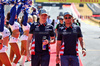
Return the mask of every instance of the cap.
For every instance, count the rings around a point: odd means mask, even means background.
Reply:
[[[48,15],[46,10],[45,9],[41,9],[39,14],[47,14]]]
[[[65,11],[64,16],[67,15],[71,15],[72,17],[72,13],[70,12],[66,12]]]
[[[63,20],[64,19],[63,16],[59,16],[59,20]]]

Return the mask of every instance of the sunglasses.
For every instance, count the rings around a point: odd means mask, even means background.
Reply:
[[[70,16],[68,17],[63,17],[66,19],[71,19],[73,17]]]

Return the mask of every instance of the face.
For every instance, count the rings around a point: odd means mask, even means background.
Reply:
[[[48,15],[46,14],[40,14],[39,16],[41,21],[44,22],[46,22]]]
[[[29,19],[29,22],[33,22],[33,18],[29,17],[31,18],[27,18]]]
[[[72,16],[70,15],[65,15],[64,18],[65,23],[67,24],[71,24],[72,22]]]
[[[57,16],[57,19],[59,19],[59,16]]]
[[[31,18],[31,22],[33,22],[33,18]]]
[[[60,21],[59,19],[60,23],[63,23],[63,20],[60,19]]]
[[[47,17],[50,18],[50,16]]]

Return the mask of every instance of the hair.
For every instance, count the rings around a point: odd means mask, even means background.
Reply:
[[[33,18],[30,14],[28,17],[28,21],[26,22],[30,22],[30,19],[34,19]]]
[[[20,18],[19,19],[18,17],[17,22],[20,23]]]
[[[8,12],[7,15],[7,20],[11,19],[10,18],[10,12]]]
[[[56,20],[54,19],[51,21],[54,22]]]
[[[37,21],[38,23],[40,19],[40,18],[38,16]]]
[[[78,22],[79,22],[79,20],[75,20]]]
[[[37,22],[37,16],[35,15],[33,15],[33,22]]]
[[[24,20],[24,16],[22,16],[21,20],[20,24],[21,22],[21,27]]]
[[[53,25],[54,27],[55,19],[53,19],[51,25]]]
[[[51,15],[47,16],[50,17],[50,16]]]

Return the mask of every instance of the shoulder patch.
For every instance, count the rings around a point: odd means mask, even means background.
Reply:
[[[59,29],[63,30],[64,28],[65,30],[65,26],[60,26]]]
[[[45,26],[51,28],[49,27],[54,27],[52,25],[48,24]]]
[[[35,22],[34,24],[35,26],[39,24]]]

